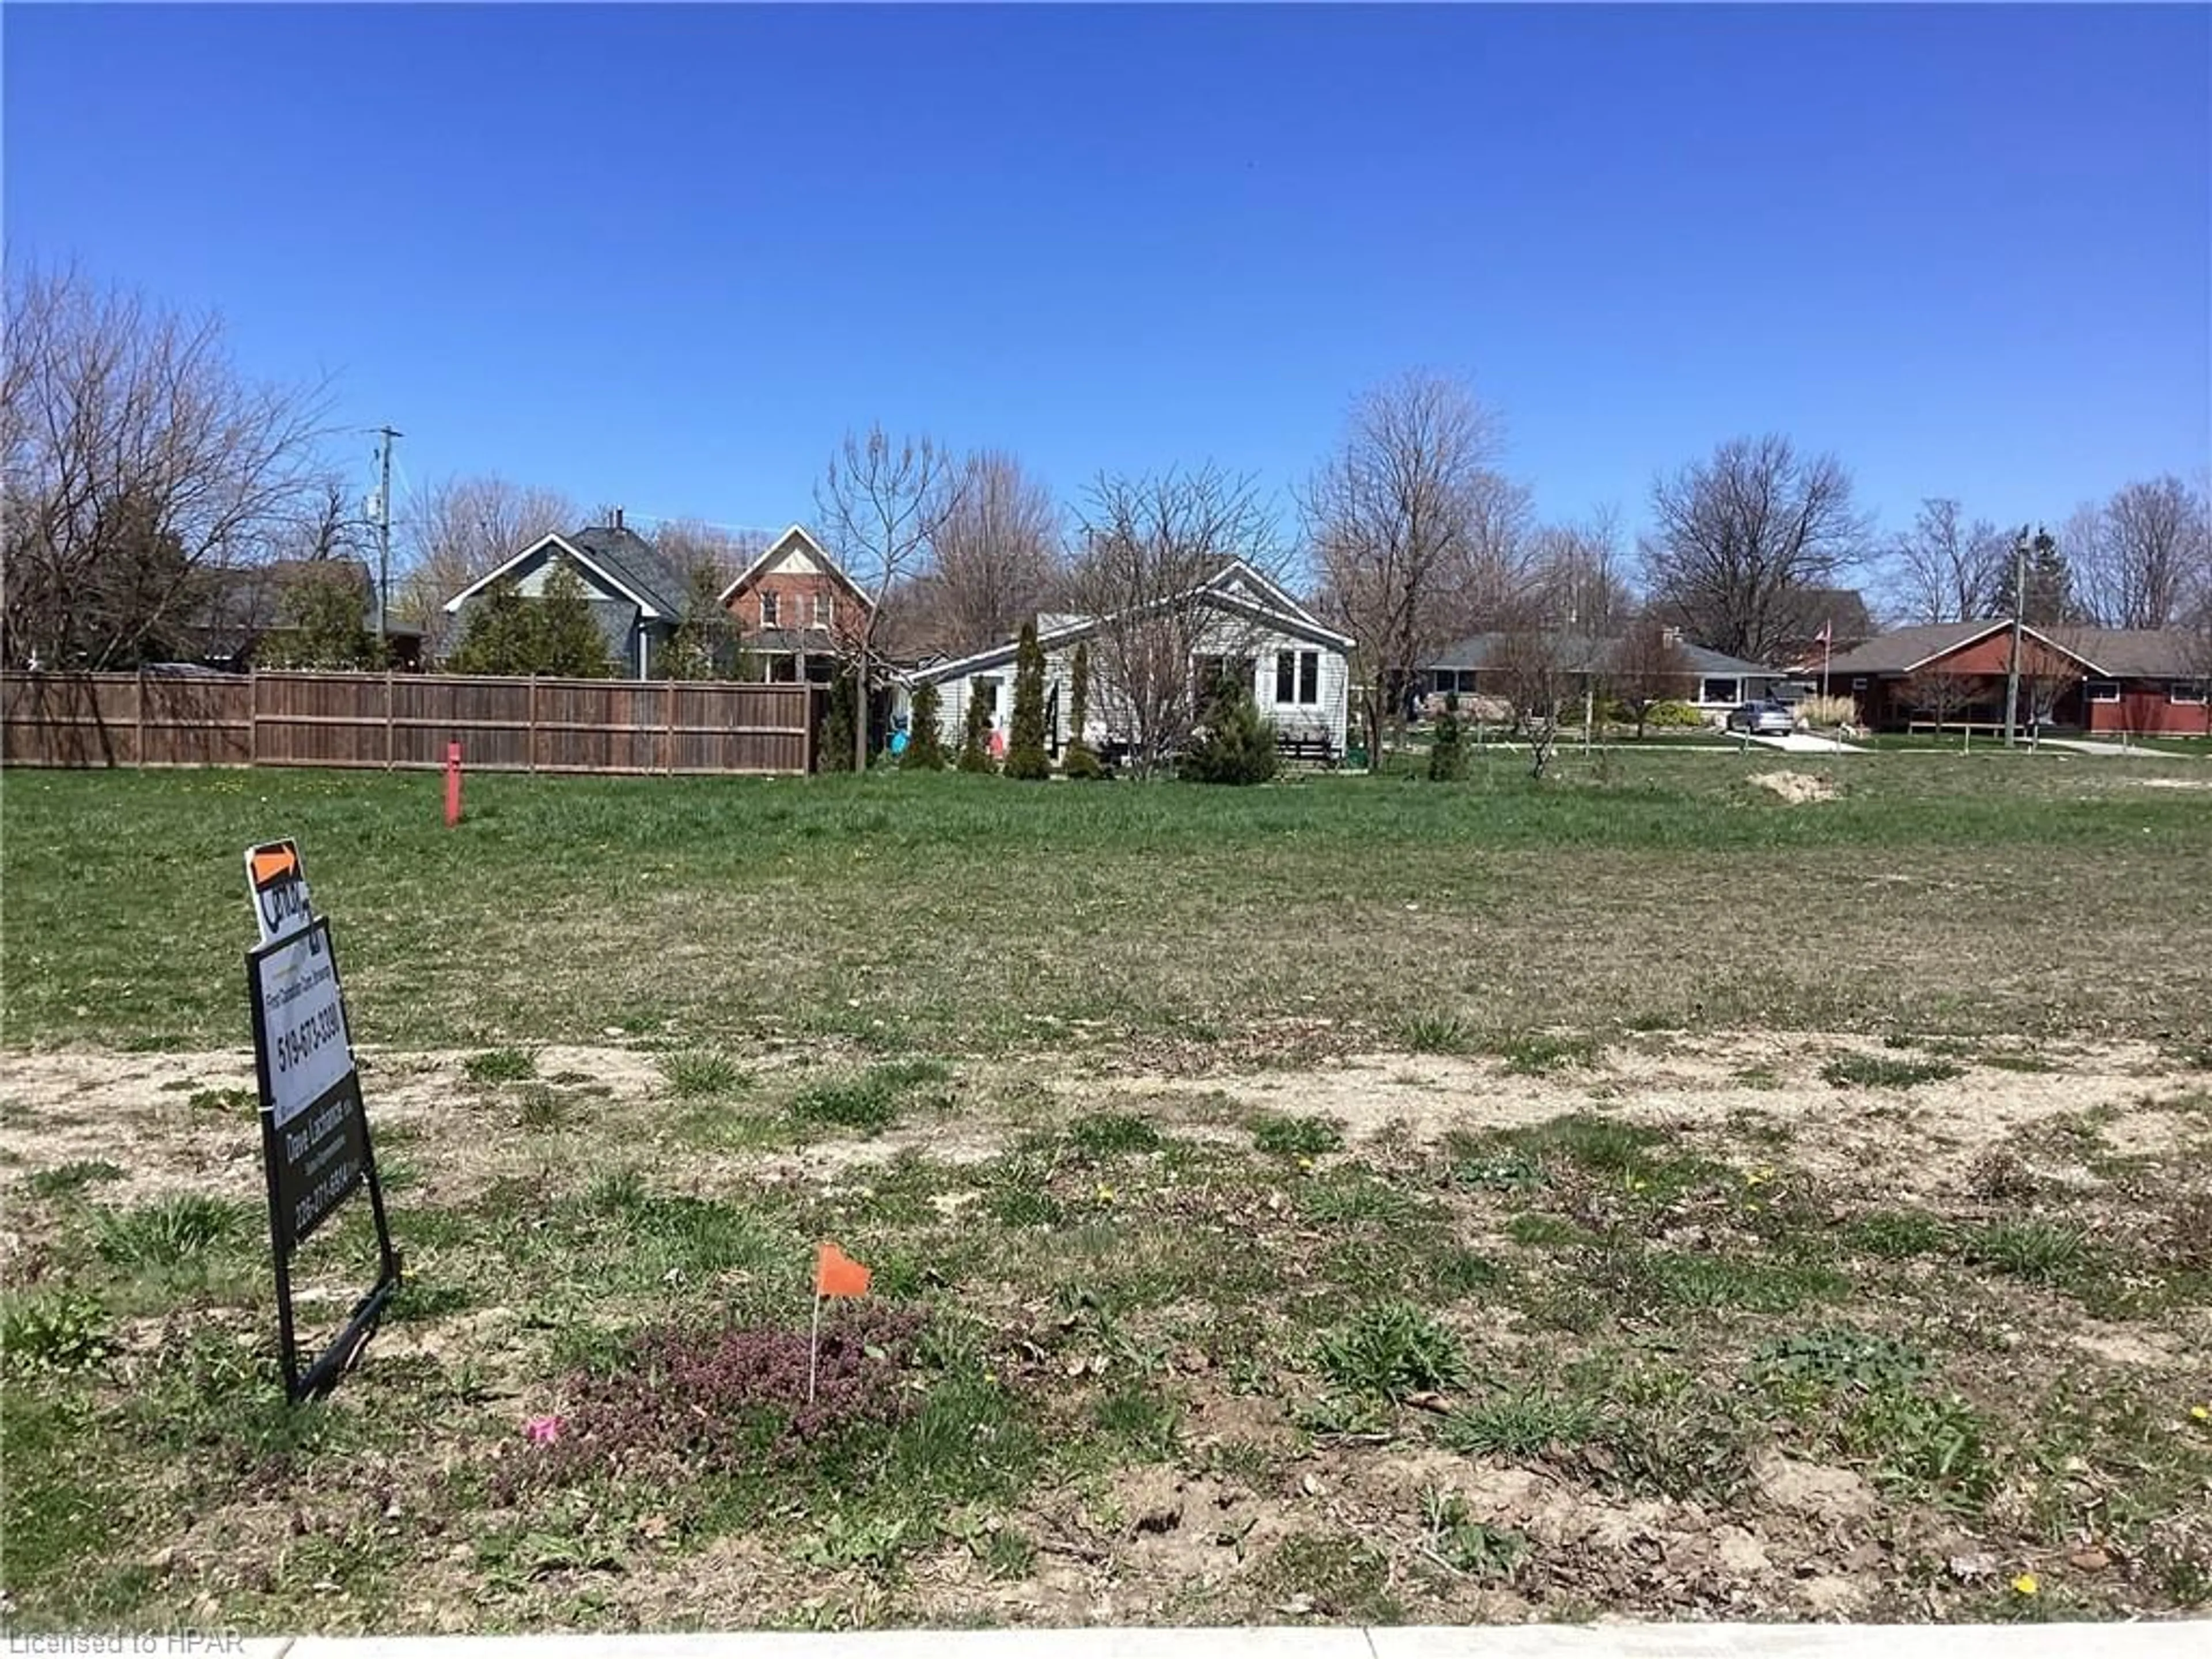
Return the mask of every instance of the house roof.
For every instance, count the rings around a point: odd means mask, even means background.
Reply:
[[[2100,678],[2189,678],[2195,671],[2195,641],[2186,630],[2133,630],[2024,625],[2022,633],[2081,662],[2085,672]],[[1833,658],[1830,672],[1871,676],[1908,674],[2012,625],[2009,618],[1921,625],[1893,630]]]
[[[550,532],[449,599],[442,609],[455,614],[467,599],[539,556],[556,551],[568,555],[634,604],[641,614],[655,618],[672,618],[682,613],[684,583],[645,539],[624,526],[590,526],[568,535]]]
[[[872,601],[815,536],[801,525],[793,524],[767,546],[719,595],[719,601],[726,607],[796,548],[808,556],[864,605],[872,606]]]
[[[2106,677],[2185,679],[2203,677],[2208,666],[2204,639],[2185,629],[2135,630],[2058,629],[2048,630],[2054,643],[2098,664]]]
[[[357,586],[362,599],[362,628],[374,632],[377,621],[375,586],[367,562],[351,558],[282,559],[253,565],[205,569],[194,573],[196,594],[180,624],[200,636],[207,648],[245,649],[266,633],[289,625],[286,602],[292,590],[304,582],[335,579]],[[386,634],[409,637],[420,630],[387,619]]]
[[[1340,651],[1350,652],[1355,641],[1321,623],[1279,587],[1243,560],[1233,560],[1197,587],[1156,602],[1150,609],[1163,610],[1193,599],[1270,626],[1281,632]],[[913,671],[908,678],[918,683],[947,680],[1012,661],[1019,646],[1016,640],[956,659],[946,659]],[[1105,619],[1084,616],[1039,633],[1039,644],[1048,652],[1096,632]]]
[[[565,538],[570,547],[586,555],[616,577],[621,585],[651,602],[650,608],[671,617],[682,614],[686,586],[684,575],[662,558],[654,545],[625,526],[590,526]]]
[[[1424,667],[1424,672],[1447,670],[1479,672],[1494,666],[1511,635],[1502,631],[1474,635],[1456,642]],[[1781,678],[1781,671],[1684,641],[1676,647],[1683,654],[1686,675]],[[1562,634],[1554,635],[1571,672],[1602,672],[1620,642],[1619,639]]]

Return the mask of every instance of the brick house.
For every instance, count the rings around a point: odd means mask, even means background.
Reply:
[[[2124,630],[2077,627],[2022,625],[2021,724],[2099,735],[2212,736],[2207,706],[2212,673],[2202,640],[2185,630]],[[2012,647],[2010,619],[1910,627],[1881,635],[1831,659],[1831,689],[1857,699],[1863,723],[1876,729],[1906,729],[1923,724],[2002,726]]]
[[[720,593],[720,601],[735,619],[742,653],[757,659],[769,681],[828,683],[840,659],[852,653],[873,607],[869,598],[805,527],[794,524],[779,537]]]

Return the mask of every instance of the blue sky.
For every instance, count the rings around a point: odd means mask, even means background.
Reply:
[[[1097,472],[1214,459],[1285,490],[1327,450],[1355,389],[1410,365],[1465,373],[1505,414],[1512,467],[1556,517],[1613,502],[1638,524],[1651,478],[1731,435],[1776,428],[1842,457],[1889,526],[1938,492],[2001,521],[2051,519],[2131,477],[2212,465],[2212,8],[1439,8],[8,7],[4,13],[4,216],[9,257],[64,258],[179,304],[220,307],[247,368],[273,376],[335,372],[345,421],[398,425],[406,477],[490,471],[646,513],[765,526],[809,515],[811,483],[844,428],[870,422],[1018,452],[1067,496]]]

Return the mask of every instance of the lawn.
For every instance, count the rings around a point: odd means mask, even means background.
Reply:
[[[669,782],[472,778],[467,823],[441,828],[435,780],[269,773],[7,776],[0,796],[7,1048],[0,1052],[0,1316],[10,1626],[424,1631],[1209,1621],[2124,1617],[2212,1607],[2212,1045],[2203,941],[2212,926],[2212,805],[2187,762],[1638,754],[1571,758],[1541,787],[1498,764],[1462,787],[1332,778],[1255,792],[905,779]],[[296,1411],[280,1403],[239,954],[251,932],[238,849],[290,833],[335,923],[408,1285],[335,1397]],[[818,1404],[804,1403],[810,1257],[827,1236],[875,1269],[872,1294],[832,1308]],[[369,1272],[359,1202],[303,1259],[304,1318],[325,1332]],[[1816,769],[1838,793],[1793,806],[1750,778]]]
[[[2160,1032],[2203,1021],[2212,998],[2212,791],[2143,787],[2146,778],[2200,781],[2186,763],[2082,758],[1632,752],[1565,757],[1558,781],[1532,788],[1506,756],[1482,757],[1467,786],[1340,778],[1240,793],[1182,787],[1018,789],[987,778],[720,781],[471,779],[467,821],[443,829],[437,778],[276,772],[9,775],[0,804],[9,1042],[234,1043],[243,1029],[237,954],[250,936],[238,858],[249,842],[295,834],[337,933],[362,1039],[410,1047],[664,1031],[742,1041],[818,1034],[936,1054],[1012,1053],[1048,1043],[1228,1042],[1389,1034],[1410,1013],[1438,1010],[1501,1029],[1529,1024]],[[1745,779],[1785,769],[1833,778],[1840,799],[1791,807]]]

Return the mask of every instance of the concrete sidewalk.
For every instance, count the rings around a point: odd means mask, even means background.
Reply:
[[[1809,732],[1793,732],[1780,736],[1750,734],[1750,741],[1764,746],[1794,753],[1862,753],[1867,751],[1838,740]]]
[[[197,1647],[143,1648],[134,1650],[245,1654],[254,1659],[2185,1659],[2212,1654],[2212,1620],[2158,1623],[1888,1626],[1836,1625],[1650,1624],[1446,1627],[1086,1628],[1069,1630],[890,1631],[813,1634],[775,1632],[709,1634],[264,1638],[227,1648],[204,1636]],[[9,1638],[5,1651],[64,1653],[70,1648],[20,1645],[69,1638]]]

